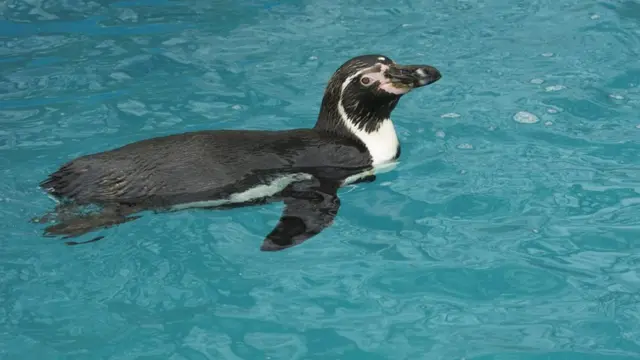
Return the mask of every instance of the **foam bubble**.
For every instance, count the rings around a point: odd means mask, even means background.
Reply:
[[[541,84],[545,81],[543,79],[535,78],[529,81],[533,84]]]
[[[551,86],[547,86],[545,89],[545,91],[549,92],[553,91],[557,91],[561,90],[565,88],[565,86],[561,85],[553,85]]]
[[[614,99],[619,100],[621,100],[625,98],[621,95],[617,94],[610,94],[609,96]]]
[[[539,119],[535,115],[528,112],[522,111],[520,111],[513,116],[513,118],[516,122],[526,124],[531,124],[539,122]]]
[[[456,118],[460,117],[460,115],[456,113],[447,113],[442,115],[441,114],[441,118]]]
[[[596,14],[592,14],[590,18],[593,20],[599,19],[600,17],[600,15]]]
[[[169,46],[181,44],[188,42],[188,40],[183,38],[173,37],[175,38],[172,38],[163,42],[162,44],[165,45]]]
[[[113,79],[123,81],[121,80],[126,80],[133,79],[129,75],[123,72],[115,72],[110,74],[110,77]]]
[[[117,108],[124,112],[138,116],[142,116],[150,112],[146,108],[145,104],[141,102],[134,100],[128,100],[123,102],[116,104]]]
[[[446,134],[442,131],[438,131],[435,133],[436,137],[443,138],[444,138]]]
[[[552,52],[545,52],[547,53],[542,53],[542,56],[546,57],[550,57],[554,55]]]
[[[465,150],[469,150],[473,149],[473,145],[466,143],[462,143],[464,144],[460,144],[456,147],[459,149]]]
[[[124,8],[119,16],[119,19],[123,21],[127,21],[136,22],[138,21],[138,15],[136,12],[129,8]]]

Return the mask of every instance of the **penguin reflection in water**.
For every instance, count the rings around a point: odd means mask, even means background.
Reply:
[[[400,65],[383,55],[363,55],[351,59],[339,67],[328,82],[315,127],[275,131],[237,130],[196,131],[144,140],[108,151],[79,157],[65,164],[39,185],[59,201],[56,209],[35,222],[54,222],[44,229],[45,236],[77,237],[91,231],[127,222],[139,218],[135,214],[145,211],[173,211],[190,208],[222,209],[280,201],[284,202],[283,212],[277,224],[262,242],[261,251],[279,250],[297,245],[319,233],[333,222],[341,203],[337,193],[342,185],[375,180],[375,170],[381,166],[395,161],[400,153],[400,147],[390,115],[402,96],[414,89],[436,82],[442,76],[436,68],[426,65]],[[89,212],[78,210],[95,204],[99,210]]]

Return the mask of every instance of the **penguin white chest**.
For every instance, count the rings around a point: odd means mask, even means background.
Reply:
[[[346,118],[345,124],[354,135],[363,142],[371,156],[373,166],[377,166],[386,163],[395,159],[397,154],[399,143],[393,122],[389,119],[383,120],[379,125],[377,130],[369,132],[356,126],[347,116],[342,107],[338,107],[344,120]]]
[[[372,165],[377,166],[388,162],[394,160],[397,154],[399,143],[393,123],[390,119],[385,119],[379,126],[377,130],[372,132],[367,132],[363,130],[356,128],[351,129],[355,134],[366,146],[372,158]]]

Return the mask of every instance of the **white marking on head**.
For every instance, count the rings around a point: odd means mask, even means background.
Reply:
[[[386,58],[381,56],[382,57],[378,57],[378,60],[383,61],[388,60]]]
[[[428,82],[427,78],[427,75],[423,69],[419,68],[416,71],[416,72],[420,77],[419,83],[422,87],[424,85]]]
[[[378,72],[371,72],[373,66],[359,71],[353,75],[349,76],[341,86],[340,98],[338,102],[338,111],[346,127],[357,137],[364,143],[372,158],[372,165],[375,166],[386,163],[393,160],[397,153],[399,143],[395,129],[391,119],[384,119],[380,124],[377,130],[372,132],[368,132],[356,126],[354,122],[346,112],[342,102],[344,90],[352,80],[364,73],[369,72],[366,76],[370,77],[372,80],[388,82],[384,74],[388,66],[379,64],[377,65],[382,67]]]

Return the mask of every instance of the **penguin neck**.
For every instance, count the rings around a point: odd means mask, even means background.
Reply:
[[[334,101],[329,97],[325,97],[322,102],[321,109],[316,123],[314,129],[326,131],[342,136],[357,140],[365,146],[371,157],[372,165],[376,166],[390,162],[394,160],[399,156],[400,146],[393,122],[390,118],[391,111],[362,112],[354,111],[355,108],[346,109],[341,99]]]

